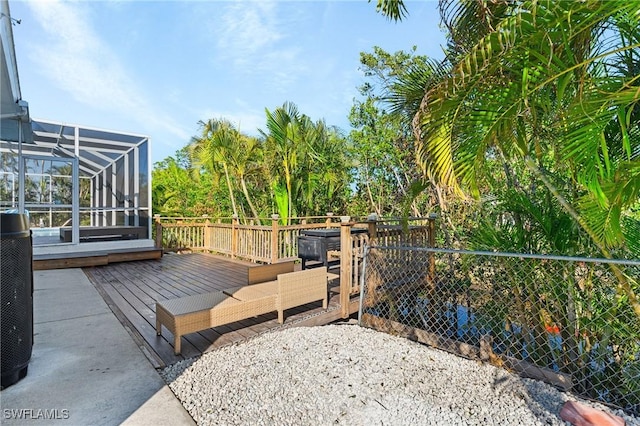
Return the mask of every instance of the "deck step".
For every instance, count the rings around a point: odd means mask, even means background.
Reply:
[[[41,254],[33,256],[33,270],[61,269],[70,268],[77,268],[106,265],[112,263],[131,261],[159,259],[162,257],[163,253],[162,249],[150,248],[131,248],[129,249],[120,249],[93,251],[88,251],[69,253]]]

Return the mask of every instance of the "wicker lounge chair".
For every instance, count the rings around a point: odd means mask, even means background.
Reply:
[[[161,335],[162,324],[174,335],[174,352],[179,355],[181,349],[181,337],[186,334],[196,332],[271,312],[277,311],[279,324],[284,322],[284,310],[322,299],[325,310],[328,302],[327,273],[326,268],[317,268],[302,271],[279,274],[277,280],[268,282],[233,288],[227,290],[188,296],[156,303],[156,335]]]

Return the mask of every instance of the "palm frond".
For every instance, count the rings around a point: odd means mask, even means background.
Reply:
[[[403,0],[377,0],[376,11],[387,17],[389,19],[395,21],[399,21],[408,16],[408,12],[404,3]],[[372,0],[368,0],[370,4],[371,1]]]
[[[390,112],[394,114],[399,114],[405,117],[412,117],[419,111],[425,92],[446,76],[449,70],[445,62],[430,59],[423,63],[419,62],[412,63],[406,73],[399,76],[389,84],[386,95],[382,98],[390,107]]]
[[[636,259],[640,259],[640,220],[632,218],[627,216],[623,218],[622,223],[622,231],[624,235],[626,246],[628,250]]]

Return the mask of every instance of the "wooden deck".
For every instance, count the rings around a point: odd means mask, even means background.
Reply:
[[[183,336],[181,355],[174,355],[173,336],[165,328],[161,336],[156,336],[155,325],[155,305],[156,301],[226,289],[247,284],[251,263],[203,253],[186,254],[167,254],[160,259],[121,263],[85,268],[84,272],[157,369],[184,359],[198,356],[207,351],[229,344],[246,340],[271,330],[283,327],[306,325],[310,326],[326,324],[341,319],[337,295],[332,295],[327,311],[323,310],[320,301],[285,311],[285,324],[278,324],[276,312]],[[358,301],[352,299],[350,306],[351,312],[357,310]]]

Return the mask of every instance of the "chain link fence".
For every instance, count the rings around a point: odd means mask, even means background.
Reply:
[[[565,390],[619,407],[636,416],[640,415],[640,317],[634,312],[628,293],[640,294],[640,261],[616,261],[583,258],[465,251],[428,248],[372,247],[366,249],[361,290],[360,320],[362,325],[397,334],[471,358],[481,359],[517,372],[524,376],[541,379]]]

